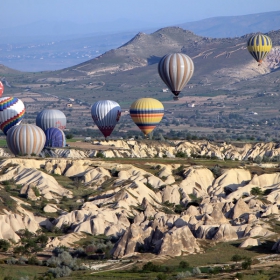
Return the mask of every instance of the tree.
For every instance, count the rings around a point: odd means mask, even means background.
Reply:
[[[232,256],[231,261],[233,261],[237,263],[237,262],[242,260],[242,256],[241,256],[237,254],[236,254]]]
[[[72,139],[73,138],[73,134],[67,134],[66,137],[68,139]]]
[[[252,194],[250,195],[258,196],[263,195],[263,192],[260,187],[254,187],[255,188],[252,188],[250,193]]]
[[[247,269],[245,270],[250,269],[251,269],[252,261],[252,259],[250,258],[246,258],[244,262],[242,262],[242,269]]]
[[[181,261],[179,264],[179,268],[188,268],[189,267],[189,263],[185,261]]]
[[[5,252],[10,248],[10,244],[7,240],[1,239],[0,240],[0,250],[1,252]]]

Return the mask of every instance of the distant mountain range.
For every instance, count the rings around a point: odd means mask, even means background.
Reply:
[[[74,24],[70,22],[53,23],[47,22],[39,22],[29,25],[21,26],[16,28],[0,29],[1,37],[0,50],[0,63],[12,68],[24,71],[32,71],[55,70],[64,68],[84,62],[101,54],[111,49],[115,49],[124,44],[132,38],[140,31],[149,34],[155,32],[158,28],[146,22],[120,20],[115,22],[102,23],[101,27],[96,24],[82,25]],[[189,22],[175,25],[184,29],[189,30],[198,35],[208,37],[221,38],[241,36],[248,33],[259,32],[266,32],[280,29],[280,11],[249,15],[230,17],[219,17],[211,18],[194,22]]]
[[[280,29],[280,11],[273,12],[268,12],[264,13],[254,14],[239,16],[234,16],[218,17],[210,18],[198,21],[184,23],[177,25],[185,29],[190,30],[194,32],[195,34],[208,37],[220,38],[233,37],[238,37],[249,33],[262,32],[264,33],[272,30],[276,30]]]

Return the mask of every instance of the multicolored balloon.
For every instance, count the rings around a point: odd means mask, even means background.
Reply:
[[[92,105],[91,110],[92,119],[104,136],[105,138],[111,135],[111,134],[119,120],[121,116],[121,108],[120,106],[117,102],[109,100],[102,100],[97,102]]]
[[[64,113],[59,110],[53,109],[44,109],[37,115],[36,120],[36,125],[42,129],[44,131],[51,127],[56,128],[62,129],[62,130],[66,128],[66,117]]]
[[[168,88],[170,89],[175,96],[174,100],[177,100],[179,94],[191,78],[194,72],[194,65],[192,59],[188,56],[182,53],[172,53],[166,55],[162,58],[158,64],[158,71],[159,75]]]
[[[248,40],[247,44],[247,48],[250,53],[259,64],[260,65],[261,64],[263,60],[271,50],[272,48],[272,42],[270,38],[270,37],[267,36],[262,34],[258,34],[253,36]]]
[[[4,86],[2,82],[0,80],[0,98],[3,94],[4,90]]]
[[[36,154],[37,156],[41,152],[44,146],[46,139],[45,135],[42,129],[37,126],[30,124],[20,124],[9,129],[8,133],[6,138],[8,146],[12,153],[17,156],[30,155]]]
[[[66,145],[66,140],[64,132],[61,129],[57,128],[48,128],[45,132],[46,138],[45,147],[57,147],[57,148],[61,147],[65,147]]]
[[[12,127],[20,124],[22,120],[25,113],[25,108],[23,102],[19,99],[15,97],[4,97],[0,98],[0,127],[6,136],[8,131],[11,127]]]
[[[164,114],[164,108],[161,102],[155,99],[151,98],[141,98],[136,101],[131,105],[130,110],[130,115],[136,125],[140,128],[142,132],[146,135],[153,131],[157,125],[158,125],[162,118]]]

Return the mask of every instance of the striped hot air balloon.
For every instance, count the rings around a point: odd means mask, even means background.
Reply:
[[[131,105],[130,110],[130,115],[136,125],[140,128],[142,132],[146,135],[153,131],[157,125],[158,125],[162,118],[164,114],[164,108],[161,102],[155,99],[151,98],[141,98],[136,101]]]
[[[65,147],[66,143],[66,140],[64,132],[61,129],[57,128],[49,128],[45,131],[46,139],[45,147]]]
[[[42,129],[37,126],[30,124],[20,124],[22,125],[15,126],[10,129],[9,130],[6,138],[8,146],[11,151],[14,155],[30,155],[34,154],[38,155],[42,150],[44,146],[46,139],[45,135]]]
[[[104,136],[105,138],[111,135],[111,134],[120,118],[121,114],[121,108],[119,104],[117,102],[109,100],[102,100],[93,104],[91,108],[91,114],[94,122],[97,126]]]
[[[20,124],[22,120],[25,113],[25,108],[23,102],[19,99],[15,97],[4,97],[0,98],[0,127],[6,136],[8,131],[11,127],[12,127]]]
[[[4,90],[4,86],[2,82],[0,80],[0,98],[3,94]]]
[[[247,44],[247,48],[250,53],[259,64],[260,65],[261,64],[263,60],[271,50],[272,46],[272,42],[271,39],[267,36],[262,34],[258,34],[253,36],[248,40]]]
[[[159,75],[163,81],[172,92],[175,96],[174,100],[177,100],[179,94],[192,77],[194,70],[194,65],[192,59],[188,56],[182,53],[172,53],[164,56],[160,61],[158,65],[158,71]]]
[[[53,109],[44,109],[37,115],[36,120],[36,125],[40,127],[43,131],[47,130],[49,128],[53,127],[57,128],[62,129],[62,130],[66,128],[66,117],[64,113],[59,110]]]

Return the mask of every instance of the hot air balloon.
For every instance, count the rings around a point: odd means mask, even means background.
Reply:
[[[261,64],[263,60],[270,51],[272,47],[272,43],[271,39],[267,36],[262,34],[258,34],[253,36],[248,40],[247,47],[247,49],[257,62],[259,62],[259,66]]]
[[[140,128],[142,132],[146,135],[153,131],[154,129],[158,124],[161,120],[164,114],[164,108],[161,102],[155,99],[151,98],[141,98],[136,101],[131,105],[130,110],[130,115],[136,125]]]
[[[23,102],[19,99],[15,97],[4,97],[0,98],[0,127],[3,132],[7,135],[8,130],[12,127],[20,124],[22,120],[25,113],[25,108]]]
[[[178,100],[178,96],[179,94],[192,77],[194,70],[194,65],[192,59],[188,56],[182,53],[173,53],[165,55],[158,64],[158,71],[159,75],[163,81],[172,92],[175,95],[174,100]]]
[[[14,155],[30,155],[34,154],[38,155],[42,150],[44,146],[46,139],[45,135],[42,129],[37,126],[30,124],[22,124],[13,127],[9,129],[6,139],[9,148]]]
[[[0,98],[3,94],[4,90],[4,86],[2,82],[0,80]]]
[[[44,109],[37,115],[36,120],[36,125],[40,127],[43,131],[47,130],[47,129],[52,127],[62,129],[62,130],[66,128],[66,117],[64,113],[59,110],[53,109]]]
[[[121,114],[121,110],[120,106],[117,102],[109,100],[102,100],[97,102],[92,105],[91,110],[92,119],[104,136],[105,138],[111,135],[111,134],[120,118]]]
[[[65,147],[66,143],[66,140],[64,132],[61,129],[57,128],[49,128],[45,131],[46,139],[45,147]]]

